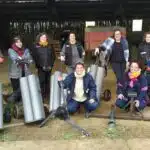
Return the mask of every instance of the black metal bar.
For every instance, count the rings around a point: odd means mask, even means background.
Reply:
[[[126,115],[117,115],[116,114],[115,119],[128,120],[137,120],[150,121],[150,117],[138,116],[132,116],[128,115],[130,116]],[[93,118],[91,117],[98,118],[105,118],[103,119],[108,118],[109,118],[109,115],[101,114],[89,114],[88,117],[89,117]]]
[[[43,120],[43,121],[40,125],[39,127],[41,128],[42,127],[50,120],[48,119],[51,119],[55,117],[55,111],[52,111],[47,117],[47,118]]]
[[[76,124],[75,123],[73,120],[67,119],[64,121],[66,122],[72,126],[72,127],[77,129],[79,131],[84,135],[86,136],[90,136],[91,135],[87,132],[89,131],[87,131]]]

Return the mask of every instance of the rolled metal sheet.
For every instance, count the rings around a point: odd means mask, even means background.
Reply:
[[[97,71],[96,78],[95,82],[97,87],[97,96],[100,101],[101,92],[102,94],[102,84],[103,86],[104,75],[105,71],[103,67],[98,67]]]
[[[39,84],[38,78],[37,76],[32,74],[33,75],[30,75],[27,77],[29,86],[30,93],[32,106],[33,114],[35,122],[36,121],[41,120],[45,118],[44,108],[42,100],[41,92]]]
[[[90,73],[92,76],[94,80],[96,80],[97,68],[99,67],[96,65],[91,65],[90,68]]]
[[[51,76],[50,87],[50,97],[49,102],[50,108],[49,106],[49,111],[52,110],[53,105],[53,101],[51,100],[53,100],[54,92],[54,75]]]
[[[57,71],[54,73],[54,88],[53,86],[54,93],[52,101],[53,101],[53,105],[52,110],[56,110],[60,105],[61,93],[60,88],[58,84],[58,78],[61,74],[61,72]]]
[[[32,104],[31,101],[32,101],[30,96],[30,92],[29,88],[28,81],[27,77],[24,77],[20,78],[20,86],[22,99],[23,105],[24,115],[24,119],[25,123],[35,122],[34,121],[34,117],[32,108]]]
[[[3,129],[3,105],[2,92],[2,84],[0,82],[0,129]]]
[[[64,105],[65,103],[65,101],[67,97],[67,89],[63,89],[63,94],[61,91],[61,100],[60,105]],[[63,76],[62,74],[63,77],[63,81],[67,76],[67,74],[63,73]]]

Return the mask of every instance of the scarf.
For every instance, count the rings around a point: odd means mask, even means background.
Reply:
[[[80,75],[78,75],[75,71],[74,74],[77,79],[78,78],[83,78],[85,75],[85,71],[82,71],[84,72]]]
[[[47,41],[43,42],[40,41],[39,44],[40,46],[44,47],[48,46],[48,42]]]
[[[135,81],[137,81],[137,79],[140,75],[141,73],[141,69],[140,71],[134,72],[133,73],[129,72],[128,74],[130,81],[129,86],[132,87],[133,87]]]
[[[12,47],[12,49],[16,51],[19,56],[22,57],[24,53],[24,50],[23,49],[16,46],[16,44],[13,44]]]

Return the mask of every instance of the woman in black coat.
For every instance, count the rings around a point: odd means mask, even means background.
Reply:
[[[45,98],[48,98],[50,89],[50,77],[52,69],[54,64],[55,58],[55,53],[53,48],[51,47],[48,36],[46,33],[41,33],[37,36],[36,41],[32,52],[33,58],[35,62],[36,68],[38,69],[38,73],[40,84],[43,100]]]

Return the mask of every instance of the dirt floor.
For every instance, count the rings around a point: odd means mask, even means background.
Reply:
[[[0,133],[0,149],[4,150],[7,149],[19,150],[28,149],[41,149],[45,150],[50,149],[71,149],[76,150],[74,149],[90,150],[92,149],[97,150],[101,149],[108,150],[148,150],[150,146],[150,123],[142,121],[136,121],[130,120],[132,121],[122,120],[116,120],[116,128],[112,130],[108,130],[108,119],[92,118],[86,119],[82,110],[80,114],[78,113],[71,117],[77,124],[86,129],[91,133],[91,137],[86,137],[82,135],[65,122],[57,119],[51,120],[42,128],[39,128],[38,124],[24,125],[3,130]],[[114,75],[109,68],[108,75],[104,81],[104,89],[110,89],[112,93],[112,99],[109,103],[102,100],[101,107],[96,110],[97,113],[109,113],[111,104],[112,104],[116,97],[115,92],[116,87],[115,86],[115,82]],[[0,82],[7,84],[9,82],[7,72],[7,62],[0,66]],[[145,114],[150,117],[150,108],[146,108]],[[13,120],[12,123],[23,122],[23,120]],[[60,70],[58,63],[56,63],[55,70]],[[121,112],[120,110],[117,110],[117,114]]]

